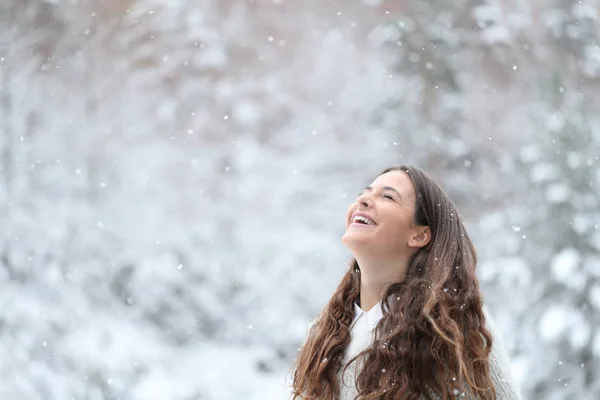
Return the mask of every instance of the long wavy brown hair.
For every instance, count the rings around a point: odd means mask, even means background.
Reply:
[[[430,398],[452,399],[463,393],[482,399],[496,399],[496,392],[491,379],[488,359],[492,344],[492,337],[485,325],[482,297],[475,271],[477,260],[476,251],[452,202],[438,185],[422,171],[412,166],[403,165],[386,169],[380,175],[392,171],[405,171],[412,180],[416,192],[415,223],[431,228],[431,241],[411,258],[406,279],[389,285],[381,301],[383,317],[375,328],[373,343],[343,366],[342,359],[350,340],[350,326],[354,316],[354,303],[360,295],[360,267],[356,260],[352,259],[351,266],[326,306],[309,330],[308,336],[299,353],[293,373],[292,400],[336,400],[340,395],[338,373],[360,359],[363,366],[356,378],[357,399],[408,399]]]

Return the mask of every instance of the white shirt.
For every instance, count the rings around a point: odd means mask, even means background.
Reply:
[[[345,367],[349,360],[366,348],[372,343],[374,330],[377,324],[383,316],[381,308],[381,301],[368,311],[364,311],[355,301],[354,306],[354,318],[350,326],[351,340],[345,351],[343,359],[342,367]],[[343,385],[341,382],[341,370],[339,376],[341,387],[340,400],[353,400],[355,397],[355,389],[354,384],[357,370],[355,361],[345,372]]]
[[[377,324],[383,316],[381,308],[381,302],[378,302],[373,308],[368,311],[364,311],[355,301],[354,306],[354,319],[350,326],[351,336],[351,341],[346,350],[344,358],[348,360],[356,355],[370,344],[373,340],[373,332]]]
[[[362,310],[355,301],[354,308],[356,313],[350,327],[351,340],[344,353],[342,368],[338,374],[338,379],[340,383],[340,400],[354,400],[356,394],[355,382],[357,375],[357,362],[351,364],[346,371],[342,380],[341,372],[346,365],[348,361],[371,344],[373,340],[374,329],[383,316],[381,308],[381,302],[377,303],[371,310],[367,311]],[[486,324],[495,340],[490,357],[490,370],[492,380],[496,388],[498,400],[521,400],[521,396],[513,382],[508,356],[502,342],[495,334],[495,325],[491,316],[484,305],[483,310],[486,317]]]

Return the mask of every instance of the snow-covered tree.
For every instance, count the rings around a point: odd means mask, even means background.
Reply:
[[[100,2],[5,0],[0,7],[0,340],[0,397],[32,399],[193,399],[283,398],[286,373],[305,334],[307,322],[321,309],[343,272],[349,255],[340,243],[346,205],[378,171],[392,163],[412,162],[432,173],[456,200],[479,250],[484,292],[512,355],[518,379],[529,399],[588,398],[599,390],[597,373],[599,288],[594,267],[598,260],[598,89],[599,60],[596,24],[598,1],[537,1],[400,2],[388,0],[340,1],[204,0],[200,1],[108,0]]]

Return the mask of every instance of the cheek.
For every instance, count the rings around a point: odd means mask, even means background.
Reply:
[[[356,203],[352,203],[348,209],[347,211],[346,218],[346,226],[348,227],[350,224],[350,219],[352,214],[353,214],[357,207]]]
[[[402,241],[410,233],[411,227],[410,220],[406,218],[402,215],[394,215],[386,219],[386,224],[385,228],[386,234],[389,238],[396,238]]]

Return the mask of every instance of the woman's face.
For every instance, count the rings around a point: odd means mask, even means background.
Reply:
[[[358,197],[354,203],[348,208],[346,223],[346,231],[342,238],[343,243],[356,255],[360,254],[372,254],[386,258],[407,255],[410,251],[409,239],[415,234],[415,226],[414,219],[416,199],[413,183],[405,171],[391,171],[377,177]]]

